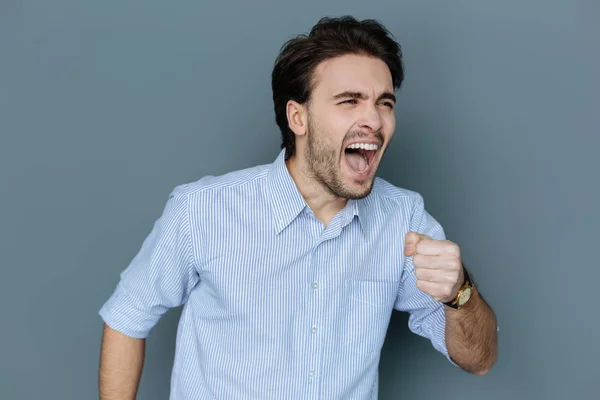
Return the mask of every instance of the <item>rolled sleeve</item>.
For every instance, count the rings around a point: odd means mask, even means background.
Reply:
[[[113,293],[100,309],[99,314],[107,325],[113,329],[134,338],[146,338],[159,319],[168,309],[182,305],[199,279],[194,261],[189,220],[188,197],[183,190],[183,186],[178,186],[171,192],[161,215],[155,222],[151,231],[144,241],[139,251],[127,267],[120,273],[120,280]]]
[[[415,268],[411,257],[405,257],[405,261],[402,281],[395,307],[398,311],[407,311],[409,315],[409,328],[412,332],[430,340],[434,348],[445,356],[452,365],[457,365],[451,358],[448,351],[445,337],[446,319],[444,305],[416,287]],[[437,240],[446,240],[445,234],[441,225],[425,210],[423,197],[416,193],[409,230],[426,235]],[[404,243],[402,243],[401,252],[404,248]]]
[[[161,316],[150,314],[139,309],[135,306],[132,300],[127,294],[124,288],[119,284],[112,295],[101,308],[99,313],[105,323],[113,329],[133,338],[146,338]]]

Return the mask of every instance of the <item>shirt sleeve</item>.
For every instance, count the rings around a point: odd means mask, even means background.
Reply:
[[[404,269],[399,292],[395,305],[395,309],[409,312],[409,328],[412,332],[430,340],[434,348],[443,354],[453,365],[457,365],[451,358],[448,352],[445,339],[445,330],[446,322],[444,305],[416,287],[415,268],[411,257],[405,257]],[[444,231],[441,225],[425,210],[422,196],[418,193],[413,207],[409,230],[429,236],[433,239],[442,240],[446,239]],[[400,250],[404,251],[404,241]]]
[[[199,280],[192,253],[190,227],[188,211],[188,196],[184,193],[183,185],[177,187],[171,192],[161,215],[155,222],[149,234],[144,240],[140,249],[130,263],[120,274],[120,280],[112,294],[100,309],[99,313],[105,323],[113,329],[134,338],[146,338],[161,316],[170,308],[182,305],[187,299],[190,292]]]

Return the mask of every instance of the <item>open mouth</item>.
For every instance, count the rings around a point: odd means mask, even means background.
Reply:
[[[370,171],[370,167],[372,166],[374,158],[379,146],[375,144],[363,143],[353,143],[345,149],[345,156],[346,162],[352,171],[360,175],[364,174]]]

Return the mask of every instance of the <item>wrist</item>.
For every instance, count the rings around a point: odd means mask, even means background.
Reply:
[[[466,305],[470,302],[472,298],[475,294],[475,289],[474,285],[470,276],[466,270],[463,264],[463,280],[461,285],[457,293],[453,299],[447,302],[444,302],[443,304],[453,309],[459,309]]]

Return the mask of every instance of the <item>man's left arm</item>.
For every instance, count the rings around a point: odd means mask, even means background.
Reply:
[[[474,286],[470,299],[467,303],[457,309],[444,305],[444,311],[446,320],[445,329],[445,340],[449,355],[456,364],[466,371],[482,376],[488,372],[496,360],[497,356],[497,321],[493,311]],[[410,232],[406,235],[404,252],[406,256],[412,256],[417,288],[441,303],[449,302],[455,299],[465,279],[465,272],[458,245],[448,240],[435,240],[426,235]]]

